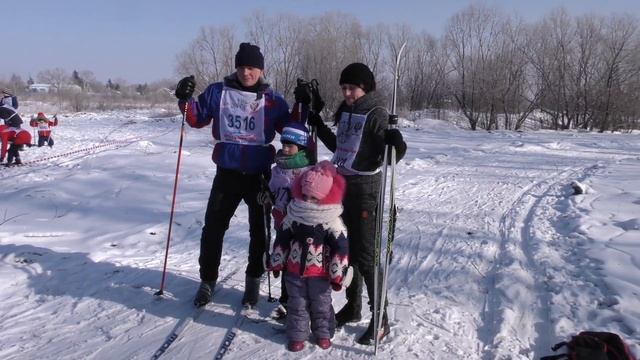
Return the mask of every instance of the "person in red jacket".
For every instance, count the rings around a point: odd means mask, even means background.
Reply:
[[[46,143],[50,147],[54,146],[54,141],[51,135],[52,130],[51,129],[52,126],[58,126],[58,120],[56,115],[54,115],[54,122],[47,118],[43,112],[39,112],[36,118],[30,121],[30,126],[38,128],[38,147],[42,147]]]
[[[18,165],[22,164],[19,153],[19,151],[23,149],[25,145],[29,147],[31,146],[31,136],[29,132],[23,129],[0,124],[0,137],[1,143],[0,154],[0,162],[4,161],[5,155],[7,155],[7,161],[6,166]]]

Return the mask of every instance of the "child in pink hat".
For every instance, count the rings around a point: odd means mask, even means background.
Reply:
[[[296,178],[291,189],[293,199],[287,207],[287,213],[277,234],[270,260],[269,271],[286,271],[285,281],[289,295],[286,328],[289,350],[295,352],[303,349],[311,331],[318,346],[325,350],[331,346],[330,339],[335,331],[335,317],[331,303],[331,290],[339,290],[348,283],[348,246],[346,229],[340,217],[343,210],[342,203],[345,187],[345,179],[337,173],[334,165],[327,161],[322,161],[306,171]]]

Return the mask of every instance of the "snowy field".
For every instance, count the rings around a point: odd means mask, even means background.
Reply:
[[[379,347],[378,359],[535,359],[550,353],[550,346],[582,330],[616,331],[640,356],[640,135],[563,132],[474,132],[458,129],[442,122],[424,119],[402,129],[410,148],[398,168],[397,200],[399,207],[394,259],[389,279],[391,335]],[[152,296],[160,286],[177,152],[181,117],[170,117],[159,110],[59,115],[60,125],[53,130],[56,146],[26,149],[21,155],[27,166],[0,169],[0,359],[150,359],[178,323],[192,312],[192,298],[198,286],[197,258],[202,220],[215,169],[210,159],[212,147],[210,128],[186,131],[164,299]],[[247,212],[243,204],[237,211],[226,237],[218,292],[206,310],[160,357],[169,359],[213,359],[233,321],[241,299],[248,244]],[[311,343],[300,353],[288,353],[284,334],[277,323],[244,321],[225,358],[234,359],[363,359],[371,357],[371,348],[355,344],[355,338],[367,328],[368,313],[360,323],[346,326],[335,335],[332,349],[322,350]],[[269,286],[264,278],[259,313],[266,318],[275,305],[266,301]],[[588,187],[585,195],[572,196],[571,181],[578,181]],[[334,304],[338,309],[345,301],[343,293],[334,293]],[[279,295],[279,281],[270,281],[273,295]],[[331,155],[321,146],[321,159]]]

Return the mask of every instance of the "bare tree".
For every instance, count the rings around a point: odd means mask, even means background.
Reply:
[[[445,99],[446,61],[444,49],[438,40],[426,32],[413,35],[408,41],[409,46],[404,60],[407,68],[408,75],[403,77],[400,85],[406,92],[409,110],[417,110],[429,108],[443,108]]]
[[[69,76],[65,70],[61,68],[56,68],[52,69],[48,69],[42,71],[37,74],[37,78],[39,82],[50,84],[54,89],[56,91],[60,90],[63,85],[67,84],[69,80]]]
[[[602,92],[600,97],[601,101],[597,126],[600,132],[610,129],[616,130],[620,121],[621,110],[626,100],[624,94],[625,85],[640,72],[640,65],[633,61],[638,50],[638,45],[633,43],[637,36],[638,28],[637,22],[633,18],[626,16],[614,16],[609,19],[605,27],[603,42],[602,57],[604,67],[601,76]]]
[[[338,85],[340,72],[347,64],[354,62],[364,62],[365,60],[360,44],[359,37],[363,34],[363,30],[357,20],[351,16],[340,13],[328,13],[324,15],[307,19],[307,26],[302,29],[304,33],[304,42],[299,52],[299,57],[301,55],[299,72],[301,76],[308,79],[315,78],[319,81],[321,94],[326,102],[326,111],[333,111],[342,100]]]
[[[247,21],[249,28],[248,32],[250,40],[261,46],[265,59],[265,74],[269,75],[270,80],[275,89],[287,97],[291,95],[296,84],[296,80],[298,77],[300,59],[299,52],[301,50],[303,41],[303,34],[300,30],[304,25],[304,21],[296,16],[286,14],[282,16],[270,18],[266,18],[264,14],[254,13]]]
[[[476,129],[482,115],[487,125],[491,125],[491,120],[487,119],[487,115],[492,116],[494,108],[492,84],[496,79],[489,71],[491,66],[495,66],[495,61],[492,65],[495,37],[498,23],[497,12],[493,9],[483,6],[471,5],[456,14],[449,20],[445,34],[445,39],[452,78],[450,80],[451,92],[459,107],[467,119],[472,130]]]
[[[235,42],[235,31],[233,27],[202,27],[197,37],[177,57],[177,61],[176,72],[181,76],[194,75],[198,86],[206,86],[213,82],[220,81],[227,75],[234,71],[234,55],[237,46]]]
[[[18,75],[14,73],[14,74],[11,75],[9,82],[9,86],[16,95],[22,94],[26,88],[28,86],[27,85],[23,79]]]
[[[37,78],[39,82],[46,83],[50,84],[53,88],[53,90],[56,94],[56,100],[58,108],[62,108],[65,96],[64,85],[68,84],[69,80],[69,76],[64,69],[60,68],[54,68],[41,71],[37,74]]]

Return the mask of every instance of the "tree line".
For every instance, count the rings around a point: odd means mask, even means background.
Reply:
[[[14,74],[6,81],[0,81],[0,86],[11,90],[23,100],[37,100],[54,104],[60,109],[66,109],[74,111],[97,110],[105,110],[123,108],[135,108],[163,104],[173,103],[175,99],[171,93],[176,84],[174,80],[162,80],[151,83],[129,84],[125,79],[109,79],[105,84],[99,81],[91,70],[85,70],[69,72],[61,68],[53,68],[40,71],[34,78],[30,76],[25,81],[20,75]],[[30,85],[45,83],[48,87],[48,91],[29,90]]]
[[[328,109],[335,109],[341,100],[338,82],[340,72],[347,64],[357,61],[367,64],[375,74],[380,95],[390,99],[395,55],[403,41],[408,44],[400,69],[398,106],[405,111],[431,109],[436,113],[455,111],[463,115],[471,129],[507,129],[516,130],[533,121],[541,128],[610,131],[637,129],[640,124],[640,35],[637,18],[629,15],[594,15],[571,16],[562,7],[554,10],[535,22],[525,22],[519,15],[507,15],[498,8],[472,4],[450,17],[442,34],[436,37],[424,31],[416,31],[409,24],[364,26],[354,17],[341,13],[329,13],[305,18],[282,13],[271,17],[255,12],[245,19],[246,33],[241,38],[234,27],[204,26],[186,48],[177,55],[176,73],[178,77],[193,74],[199,86],[203,87],[233,72],[235,52],[239,43],[247,40],[260,46],[265,56],[265,75],[274,88],[291,101],[297,78],[317,79]]]

